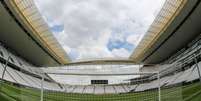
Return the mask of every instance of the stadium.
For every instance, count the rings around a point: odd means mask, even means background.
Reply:
[[[142,39],[133,51],[129,58],[105,58],[87,59],[72,61],[71,59],[62,46],[52,33],[47,23],[43,18],[33,0],[0,0],[0,101],[200,101],[201,97],[201,73],[200,75],[201,66],[201,0],[166,0],[161,9],[148,29]]]

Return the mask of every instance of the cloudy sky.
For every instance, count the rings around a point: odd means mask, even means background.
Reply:
[[[68,53],[72,60],[82,59],[110,57],[122,57],[126,58],[132,53],[134,49],[141,39],[159,11],[163,4],[165,0],[35,0],[36,5],[44,18],[49,25],[53,33],[65,50]]]

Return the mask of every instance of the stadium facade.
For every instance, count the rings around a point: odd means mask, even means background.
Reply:
[[[72,62],[61,46],[53,35],[48,26],[38,11],[33,0],[0,0],[0,73],[1,77],[0,86],[0,100],[5,101],[26,101],[30,100],[35,101],[185,101],[199,101],[201,98],[201,76],[200,72],[201,66],[201,34],[200,36],[201,28],[201,0],[167,0],[159,13],[143,38],[131,56],[127,59],[103,59],[85,60]],[[140,68],[139,72],[136,70],[136,66]],[[66,78],[65,83],[60,80]],[[77,77],[78,81],[74,82]]]

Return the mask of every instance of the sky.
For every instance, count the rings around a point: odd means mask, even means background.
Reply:
[[[48,24],[50,28],[54,35],[67,53],[73,61],[81,59],[100,58],[128,58],[131,54],[144,35],[156,16],[160,10],[165,0],[35,0],[36,5],[44,19]]]

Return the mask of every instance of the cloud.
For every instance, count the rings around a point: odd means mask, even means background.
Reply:
[[[121,49],[114,49],[112,50],[112,54],[117,57],[125,57],[129,56],[130,52],[129,54],[129,51],[123,48],[119,48]]]
[[[127,42],[134,45],[134,46],[138,46],[137,45],[143,37],[145,35],[141,34],[135,34],[128,36],[128,38],[126,40]]]
[[[35,0],[36,4],[38,7],[42,15],[49,25],[54,33],[55,36],[70,56],[73,60],[77,59],[88,58],[93,58],[114,57],[118,56],[119,57],[128,57],[137,44],[145,33],[149,26],[153,21],[159,10],[165,0]],[[115,43],[122,47],[113,46]],[[120,44],[116,42],[122,42]],[[125,45],[120,45],[123,43]]]

